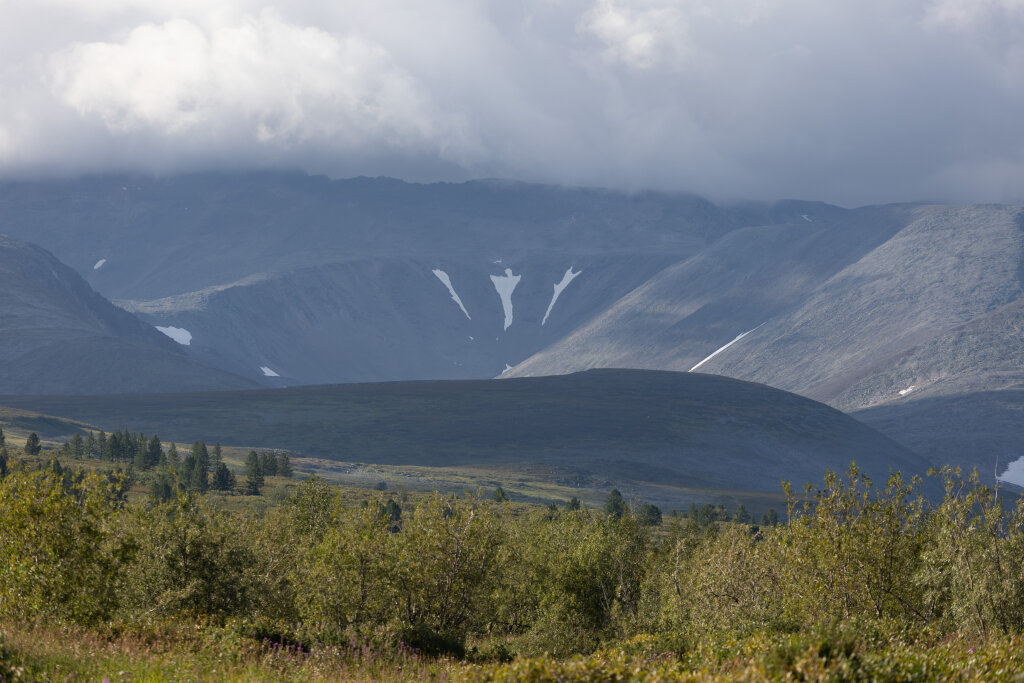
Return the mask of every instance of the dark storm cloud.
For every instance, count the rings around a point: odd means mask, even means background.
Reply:
[[[735,0],[560,0],[326,3],[234,0],[9,0],[0,9],[0,168],[6,175],[134,169],[159,173],[207,167],[296,167],[337,176],[386,174],[417,180],[501,176],[549,182],[693,191],[716,197],[804,197],[851,204],[931,198],[956,201],[1005,201],[1024,197],[1024,0]]]

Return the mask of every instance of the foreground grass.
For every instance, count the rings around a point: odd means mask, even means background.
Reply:
[[[885,642],[839,636],[825,639],[805,636],[760,636],[703,643],[682,654],[665,653],[654,638],[642,635],[590,655],[559,659],[548,656],[515,659],[505,663],[423,658],[408,648],[382,649],[365,642],[341,646],[281,644],[240,635],[237,628],[178,624],[159,632],[126,634],[55,626],[26,625],[0,626],[0,681],[268,681],[291,680],[459,681],[475,683],[489,681],[690,681],[694,682],[795,680],[804,681],[1024,681],[1024,638],[1016,636],[975,643],[954,637],[931,643],[909,642],[890,636]]]
[[[447,680],[453,664],[446,660],[425,659],[409,649],[384,650],[365,643],[353,643],[343,646],[293,644],[287,645],[241,636],[229,628],[204,628],[196,624],[160,633],[117,634],[110,631],[100,632],[71,627],[52,627],[29,625],[0,627],[0,681],[234,681],[269,681],[378,680],[382,681]]]

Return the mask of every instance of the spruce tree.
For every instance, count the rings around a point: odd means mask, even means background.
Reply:
[[[752,523],[753,519],[751,515],[741,503],[734,512],[732,519],[733,522],[738,523],[747,524]]]
[[[606,498],[604,505],[604,511],[607,516],[614,520],[620,519],[625,513],[627,509],[624,499],[620,492],[616,489],[612,489]]]
[[[28,435],[24,449],[26,454],[33,455],[38,455],[42,450],[40,441],[38,436],[34,431]]]
[[[180,466],[179,456],[176,444],[172,442],[169,446],[166,457],[168,466],[174,471],[177,472]]]
[[[6,477],[8,470],[8,453],[5,445],[0,445],[0,478]]]
[[[217,490],[225,491],[232,490],[235,485],[235,476],[222,460],[214,470],[212,487]]]
[[[0,428],[0,448],[3,448],[5,445],[5,437],[2,428]]]
[[[162,445],[158,436],[154,434],[154,435],[150,440],[146,448],[146,459],[147,467],[155,467],[161,464],[163,454]]]
[[[167,502],[173,498],[175,491],[174,481],[172,476],[169,472],[161,471],[154,480],[151,486],[151,493],[154,499],[158,502]]]
[[[208,474],[209,457],[204,442],[198,441],[193,444],[190,454],[183,461],[180,479],[189,490],[199,493],[205,493],[208,489]]]
[[[107,437],[104,431],[100,430],[96,439],[96,446],[99,459],[107,457]]]
[[[139,450],[135,455],[133,459],[133,465],[136,470],[144,470],[148,469],[147,454],[146,450]]]
[[[294,473],[290,463],[290,456],[286,453],[280,453],[277,457],[277,475],[283,477],[291,478]]]
[[[184,489],[190,491],[194,491],[193,480],[193,474],[196,464],[196,456],[192,453],[188,453],[182,460],[178,468],[178,480]]]
[[[645,502],[637,509],[637,519],[640,524],[644,526],[660,526],[662,522],[662,512],[658,507],[650,503]]]
[[[263,474],[260,468],[260,460],[258,454],[254,451],[250,451],[247,457],[246,464],[246,479],[245,490],[248,495],[260,495],[260,488],[264,483]]]
[[[92,431],[89,431],[85,443],[85,453],[86,457],[94,459],[99,457],[96,439]]]
[[[210,462],[211,470],[215,471],[223,461],[222,448],[218,440],[214,445]]]
[[[277,472],[276,459],[273,453],[263,452],[260,456],[260,467],[261,471],[264,476],[276,476]]]
[[[85,454],[85,446],[82,437],[79,433],[75,433],[70,442],[70,448],[72,456],[77,459],[83,458]]]

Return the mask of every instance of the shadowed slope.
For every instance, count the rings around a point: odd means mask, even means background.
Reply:
[[[183,442],[201,438],[227,444],[287,448],[304,455],[360,462],[446,466],[538,463],[616,480],[624,478],[675,485],[777,491],[781,479],[818,482],[826,468],[845,469],[853,459],[872,476],[883,480],[891,469],[923,473],[928,464],[906,449],[842,413],[814,401],[759,385],[715,376],[652,371],[604,370],[564,376],[496,381],[483,380],[320,386],[242,392],[118,397],[1,397],[0,403],[70,417],[95,424],[130,424],[133,428]]]

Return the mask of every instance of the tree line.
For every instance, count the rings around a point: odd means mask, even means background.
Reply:
[[[157,434],[147,439],[145,434],[119,430],[108,434],[101,430],[96,433],[89,431],[84,435],[77,433],[52,452],[53,459],[66,458],[102,460],[129,466],[126,475],[129,479],[137,473],[152,471],[150,491],[154,499],[161,502],[172,500],[180,493],[202,494],[210,490],[231,491],[237,488],[237,477],[224,461],[222,445],[218,442],[210,450],[203,440],[194,442],[189,451],[181,455],[175,443],[163,444]],[[242,489],[247,495],[259,495],[265,476],[292,477],[294,473],[288,453],[249,452],[245,467],[246,476]],[[38,435],[34,431],[27,436],[23,452],[28,455],[40,455],[43,449]],[[6,437],[0,428],[0,477],[6,473],[10,457],[6,445]]]

